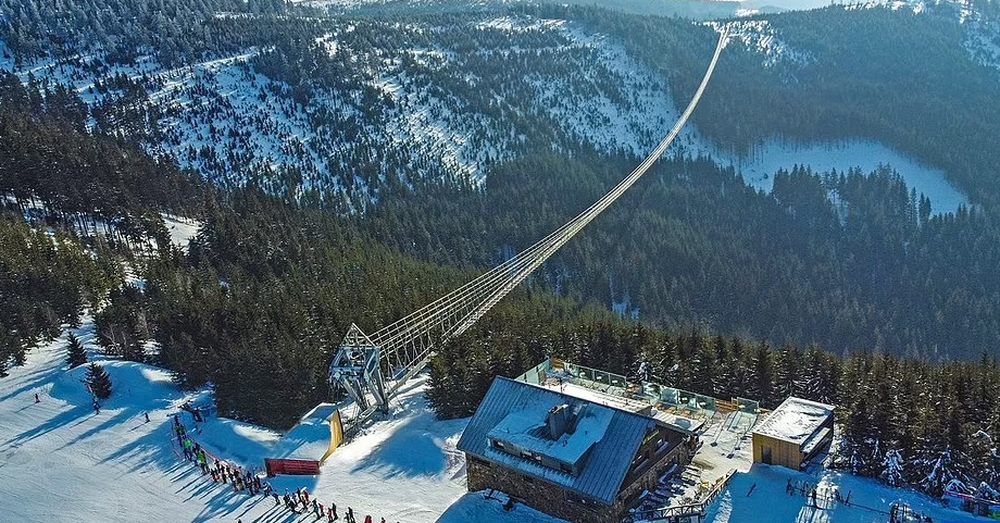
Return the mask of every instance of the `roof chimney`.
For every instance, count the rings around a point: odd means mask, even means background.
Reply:
[[[553,440],[558,440],[568,430],[570,419],[570,408],[568,404],[556,405],[548,412],[546,425],[549,438]]]

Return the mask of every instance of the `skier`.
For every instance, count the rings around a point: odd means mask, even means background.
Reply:
[[[145,423],[149,423],[150,421],[149,415],[148,412],[146,412],[144,413],[145,419]]]
[[[331,503],[329,507],[328,514],[330,517],[329,521],[334,521],[339,519],[335,502],[331,502]]]
[[[370,515],[366,515],[364,522],[365,523],[373,523],[372,517]]]
[[[315,498],[312,501],[312,509],[317,519],[319,518],[319,514],[318,503]]]
[[[348,507],[348,511],[346,517],[346,523],[356,523],[352,507]]]
[[[271,490],[271,496],[273,497],[275,505],[277,506],[279,503],[279,498],[277,492]]]
[[[40,403],[39,393],[35,393],[35,403]]]

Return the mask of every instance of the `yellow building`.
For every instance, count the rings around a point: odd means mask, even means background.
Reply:
[[[761,423],[755,429],[752,433],[754,462],[782,466],[795,470],[800,470],[814,457],[830,444],[833,434],[834,406],[793,397],[789,397]]]

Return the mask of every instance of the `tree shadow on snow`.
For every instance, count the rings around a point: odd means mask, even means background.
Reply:
[[[352,473],[365,470],[382,472],[386,478],[401,477],[438,476],[446,473],[449,465],[448,453],[444,450],[445,442],[451,431],[440,429],[451,428],[436,420],[432,412],[427,411],[406,420],[384,441],[374,448],[370,454],[354,467]],[[460,432],[461,423],[455,423],[455,433]]]
[[[4,442],[4,446],[11,445],[19,445],[45,435],[53,431],[66,426],[73,421],[79,418],[85,418],[91,409],[81,406],[75,406],[69,410],[66,410],[45,422],[23,432]]]

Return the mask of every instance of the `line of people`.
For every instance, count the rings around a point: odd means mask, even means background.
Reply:
[[[317,498],[310,496],[307,489],[301,488],[291,494],[286,490],[279,503],[279,495],[266,484],[265,489],[269,490],[276,506],[282,504],[290,510],[300,514],[299,505],[302,513],[312,512],[317,520],[325,517],[328,523],[340,520],[336,503],[331,502],[328,506],[319,502]],[[344,523],[358,523],[352,507],[348,507],[344,517]],[[371,515],[366,515],[363,523],[375,523]],[[379,523],[387,523],[383,516]]]
[[[340,520],[336,503],[322,504],[314,497],[310,497],[307,489],[301,488],[291,495],[287,490],[280,498],[277,492],[269,483],[261,481],[259,476],[250,471],[245,471],[241,468],[215,459],[213,464],[209,465],[207,453],[199,444],[187,435],[186,428],[180,422],[179,417],[174,415],[174,431],[184,454],[184,459],[195,463],[202,471],[203,475],[211,475],[214,483],[232,484],[235,492],[246,490],[248,495],[262,494],[264,498],[273,497],[275,506],[282,504],[288,509],[296,513],[307,513],[311,511],[315,516],[315,521],[325,517],[328,523],[332,523]],[[352,507],[348,507],[344,517],[344,523],[358,523]],[[371,515],[366,515],[362,523],[375,523]],[[379,523],[388,523],[383,516]]]

